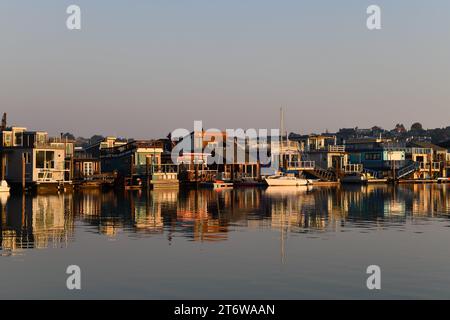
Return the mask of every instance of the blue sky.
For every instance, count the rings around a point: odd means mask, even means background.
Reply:
[[[286,126],[289,130],[302,133],[330,131],[343,127],[379,125],[390,129],[399,121],[407,126],[418,120],[426,127],[450,126],[450,1],[436,1],[395,0],[387,1],[344,0],[338,1],[195,0],[173,1],[85,1],[21,1],[4,0],[0,4],[0,91],[1,111],[8,111],[10,123],[48,131],[55,134],[66,130],[85,137],[97,133],[142,138],[164,136],[175,128],[192,128],[194,120],[202,120],[206,127],[233,128],[273,128],[279,125],[278,110],[282,104],[286,110]],[[71,4],[80,5],[82,12],[82,31],[70,31],[65,28],[66,7]],[[366,7],[377,3],[382,9],[382,31],[369,31],[366,27]]]

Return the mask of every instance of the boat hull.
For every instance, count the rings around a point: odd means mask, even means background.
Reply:
[[[284,179],[280,178],[276,179],[266,178],[265,181],[266,182],[268,186],[305,186],[309,184],[307,179]]]
[[[233,188],[233,183],[225,182],[215,182],[213,185],[214,190],[215,189],[228,188]]]

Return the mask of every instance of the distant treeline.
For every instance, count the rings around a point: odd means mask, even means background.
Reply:
[[[339,130],[335,135],[345,135],[347,138],[352,137],[358,137],[371,136],[376,137],[380,136],[398,139],[418,138],[431,141],[433,143],[437,144],[448,141],[450,140],[450,125],[444,128],[424,129],[420,123],[415,122],[408,131],[403,124],[397,124],[393,130],[386,130],[378,126],[375,126],[369,129],[359,129],[358,127],[352,128],[344,128]],[[68,132],[61,135],[71,141],[75,141],[75,145],[81,147],[85,147],[89,145],[103,140],[105,136],[97,134],[90,137],[91,138],[77,137],[71,133]],[[126,138],[120,138],[119,136],[118,141],[129,141],[134,139]]]

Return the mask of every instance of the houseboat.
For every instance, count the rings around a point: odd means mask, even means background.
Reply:
[[[128,143],[110,148],[101,148],[100,155],[102,173],[113,173],[117,175],[118,184],[123,186],[127,189],[135,189],[148,188],[155,186],[165,187],[178,185],[178,177],[177,166],[172,164],[162,164],[161,160],[163,152],[163,142],[156,140],[140,140],[138,141],[129,141]]]
[[[7,127],[1,129],[0,138],[1,172],[2,176],[1,178],[14,188],[46,190],[50,190],[64,191],[72,188],[72,182],[70,179],[70,168],[66,160],[67,155],[73,148],[73,144],[59,139],[49,139],[47,132],[39,131],[29,131],[23,127]]]

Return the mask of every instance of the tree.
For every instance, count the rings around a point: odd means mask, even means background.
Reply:
[[[94,143],[104,140],[104,137],[101,135],[94,135],[90,138],[90,142],[93,143]]]
[[[393,130],[394,132],[399,133],[405,133],[406,131],[406,130],[403,124],[396,124],[395,128]]]
[[[421,123],[417,122],[415,123],[413,123],[411,127],[411,131],[423,131],[423,128]]]
[[[71,133],[67,132],[62,134],[62,138],[65,139],[67,138],[67,140],[72,141],[76,140],[75,136]]]

